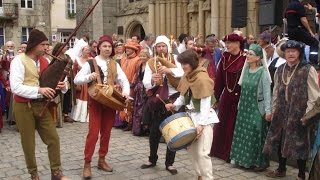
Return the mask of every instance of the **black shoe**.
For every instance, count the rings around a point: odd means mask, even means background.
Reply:
[[[178,172],[175,167],[171,166],[167,166],[166,169],[168,171],[173,175],[177,174]]]
[[[156,163],[154,163],[148,162],[148,163],[141,165],[140,169],[141,167],[141,169],[145,169],[153,167],[157,166],[156,165]]]

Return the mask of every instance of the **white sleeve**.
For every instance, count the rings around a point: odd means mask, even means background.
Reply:
[[[68,80],[67,76],[66,76],[63,82],[65,83],[65,88],[60,90],[62,91],[61,92],[64,94],[68,91],[69,87],[68,86],[69,82],[68,84]]]
[[[174,57],[175,63],[177,67],[178,68],[170,68],[170,69],[172,72],[174,77],[182,77],[184,74],[184,72],[181,65],[177,60],[177,56],[175,55]]]
[[[175,110],[178,111],[181,107],[181,106],[185,105],[185,97],[181,95],[180,95],[173,104],[175,106]]]
[[[152,73],[151,68],[150,68],[148,63],[147,62],[145,69],[143,80],[144,87],[148,90],[148,89],[152,89],[155,85],[152,85]]]
[[[19,56],[18,56],[12,60],[10,67],[10,75],[9,79],[10,81],[10,85],[12,93],[25,98],[32,99],[36,99],[44,97],[38,92],[39,90],[39,86],[34,87],[34,86],[23,85],[24,80],[25,68]]]
[[[122,93],[128,95],[130,95],[130,85],[128,80],[125,74],[118,63],[117,64],[117,83],[119,83],[122,89]]]
[[[79,85],[87,83],[90,83],[91,82],[90,77],[91,71],[90,66],[88,62],[86,62],[82,67],[78,73],[77,73],[75,78],[74,80],[74,84]]]
[[[202,122],[206,122],[210,112],[211,104],[211,96],[207,96],[209,97],[201,98],[200,105],[200,114],[199,125],[206,125],[206,124]]]

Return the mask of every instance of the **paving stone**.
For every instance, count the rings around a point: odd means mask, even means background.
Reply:
[[[114,172],[105,172],[97,169],[99,142],[97,142],[95,152],[92,159],[92,172],[94,180],[154,180],[193,180],[198,178],[190,161],[186,150],[181,150],[176,153],[176,157],[174,165],[178,169],[178,174],[173,176],[169,172],[165,170],[165,163],[166,143],[160,143],[158,151],[159,158],[157,164],[154,168],[144,169],[140,169],[141,165],[148,161],[149,152],[148,137],[142,137],[134,136],[129,132],[124,132],[118,129],[113,129],[110,141],[109,152],[105,160],[114,168]],[[84,149],[86,137],[88,130],[88,125],[85,123],[75,123],[71,124],[65,124],[63,128],[58,128],[58,133],[60,137],[61,157],[63,173],[69,178],[73,180],[81,180],[82,171],[84,160]],[[25,160],[20,142],[20,134],[14,131],[9,130],[5,127],[0,135],[0,180],[23,180],[31,178],[26,168]],[[216,158],[212,158],[213,172],[214,179],[224,180],[272,180],[265,176],[265,173],[276,168],[278,164],[272,161],[267,171],[256,173],[237,168],[229,164],[222,160]],[[41,140],[36,132],[36,149],[35,149],[40,179],[51,179],[51,173],[46,146]],[[298,172],[296,168],[288,166],[287,176],[282,180],[290,180],[295,178]]]

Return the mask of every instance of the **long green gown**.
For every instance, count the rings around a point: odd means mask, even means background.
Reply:
[[[263,147],[267,133],[267,124],[259,110],[258,103],[258,88],[260,81],[264,79],[262,77],[264,72],[264,68],[260,68],[255,72],[249,72],[249,68],[245,70],[245,72],[241,88],[241,94],[239,103],[234,135],[232,144],[231,153],[230,159],[234,161],[238,165],[246,168],[257,167],[269,167],[269,161],[267,157],[262,154]]]

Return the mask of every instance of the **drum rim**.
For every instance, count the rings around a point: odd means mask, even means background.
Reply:
[[[163,127],[173,120],[174,120],[181,117],[187,117],[187,116],[189,117],[187,113],[185,112],[180,112],[175,114],[174,114],[168,117],[162,122],[161,123],[159,127],[160,131],[164,128]],[[182,115],[184,116],[181,116]]]
[[[191,128],[193,129],[189,129],[180,133],[176,135],[172,138],[170,140],[168,144],[167,143],[168,148],[172,151],[175,151],[183,149],[187,147],[191,144],[194,139],[191,140],[191,141],[184,145],[180,147],[174,148],[171,147],[174,143],[175,142],[180,138],[186,135],[195,133],[195,135],[197,131],[196,128]]]

